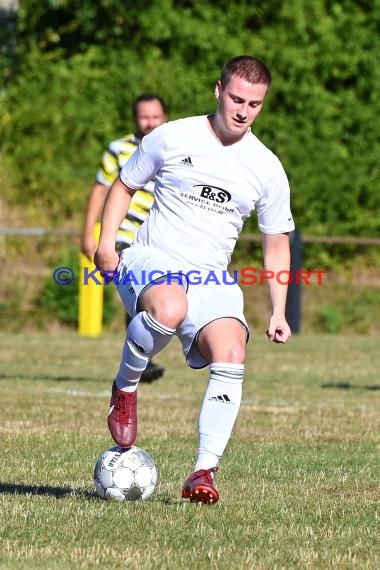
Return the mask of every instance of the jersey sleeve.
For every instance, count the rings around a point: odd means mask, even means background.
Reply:
[[[271,172],[264,186],[262,194],[256,205],[258,220],[258,225],[261,232],[265,234],[275,234],[293,231],[295,228],[290,206],[290,192],[289,183],[285,172],[279,160],[275,157],[275,161],[270,171]]]
[[[165,124],[155,128],[150,134],[145,136],[135,152],[127,163],[122,168],[120,174],[120,178],[123,183],[130,188],[135,189],[143,188],[149,181],[154,179],[157,173],[164,161],[165,147]]]

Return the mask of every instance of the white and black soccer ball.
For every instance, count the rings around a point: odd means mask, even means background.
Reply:
[[[94,473],[94,481],[97,492],[101,498],[119,501],[127,501],[146,500],[153,494],[158,480],[158,473],[154,462],[150,455],[144,450],[136,446],[126,449],[119,446],[115,446],[103,452],[100,456],[95,466]]]

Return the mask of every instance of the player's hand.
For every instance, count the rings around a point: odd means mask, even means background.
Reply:
[[[270,341],[278,344],[282,344],[287,342],[291,335],[291,331],[289,326],[284,316],[271,315],[272,316],[269,322],[268,328],[266,331],[267,336]]]
[[[107,278],[112,279],[112,274],[116,274],[117,268],[119,264],[120,259],[117,253],[114,248],[104,248],[99,247],[96,251],[94,257],[94,262],[96,266],[100,271],[100,273],[103,277],[107,275]]]

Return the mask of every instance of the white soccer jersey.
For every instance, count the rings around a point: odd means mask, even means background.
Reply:
[[[136,234],[134,243],[157,248],[166,253],[177,263],[179,268],[225,269],[229,263],[237,239],[247,218],[257,209],[259,228],[265,234],[276,234],[294,230],[294,225],[290,208],[290,195],[287,177],[278,158],[250,132],[237,143],[224,147],[210,130],[207,116],[198,116],[165,123],[144,138],[138,149],[120,172],[121,181],[132,189],[140,188],[156,175],[155,191],[155,201],[148,217]]]

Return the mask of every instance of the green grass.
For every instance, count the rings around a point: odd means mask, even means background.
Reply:
[[[179,499],[181,484],[193,467],[197,438],[196,423],[200,403],[207,381],[207,370],[192,372],[183,362],[176,339],[157,359],[168,367],[165,377],[152,384],[139,387],[139,444],[155,457],[161,480],[153,497],[145,503],[113,503],[97,499],[92,481],[93,466],[100,452],[112,445],[106,423],[110,387],[118,362],[123,338],[107,334],[98,339],[79,338],[75,333],[0,335],[1,354],[0,445],[0,568],[13,569],[129,568],[134,569],[259,569],[379,569],[379,363],[377,337],[315,335],[294,337],[287,346],[273,346],[262,336],[250,341],[243,401],[237,425],[220,467],[217,481],[221,496],[220,502],[212,507],[190,504]]]

